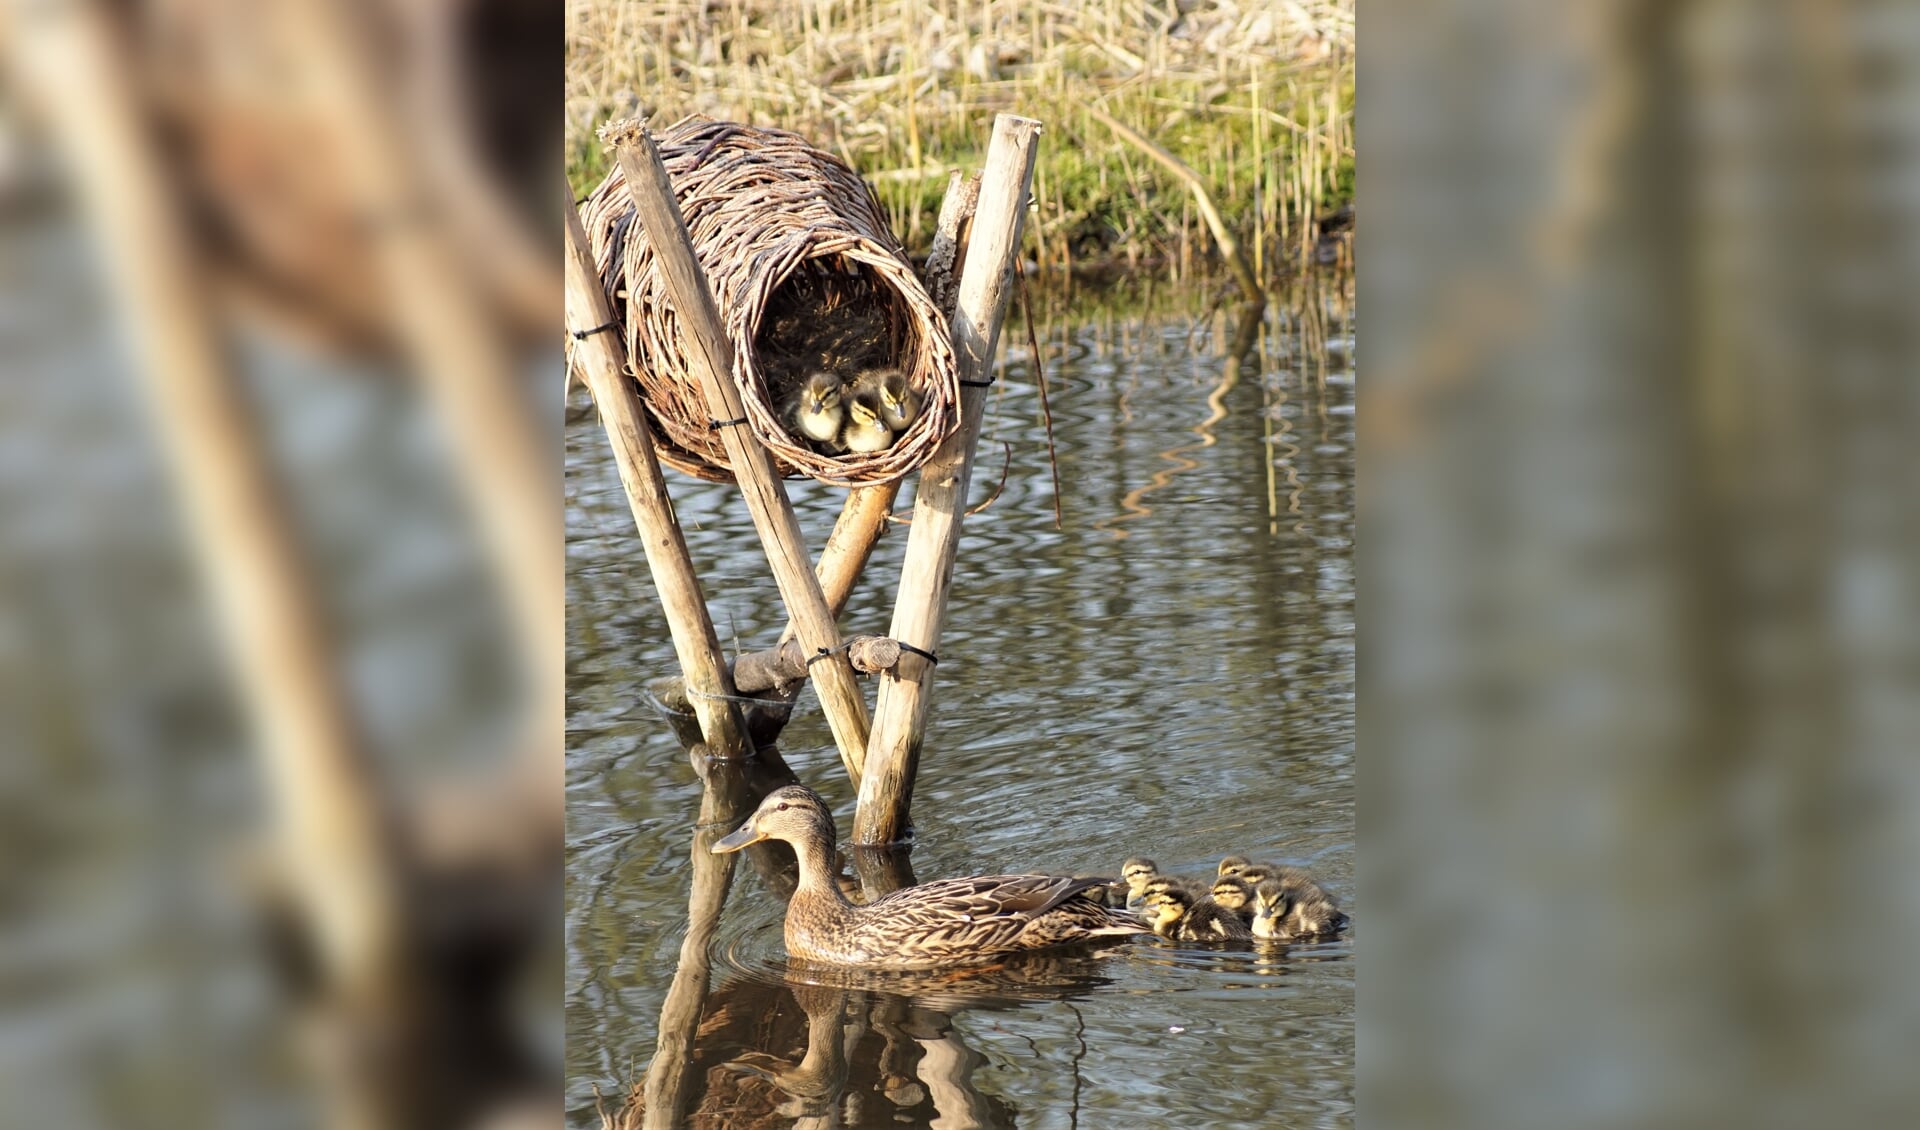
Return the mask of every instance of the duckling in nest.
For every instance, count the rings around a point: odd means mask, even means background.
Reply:
[[[852,385],[856,395],[865,390],[872,390],[877,394],[881,419],[895,435],[904,432],[919,415],[923,402],[920,393],[912,388],[903,373],[897,368],[868,369],[857,375]]]
[[[1252,897],[1253,888],[1241,876],[1227,875],[1216,880],[1211,888],[1210,897],[1223,908],[1235,914],[1244,922],[1250,922],[1253,916]]]
[[[765,839],[781,839],[794,847],[800,880],[786,910],[784,933],[787,950],[794,957],[823,963],[897,967],[941,966],[1075,942],[1124,938],[1144,931],[1132,916],[1106,908],[1088,891],[1101,880],[1027,874],[984,876],[942,880],[894,891],[863,907],[850,904],[831,871],[836,832],[831,812],[821,798],[805,786],[789,785],[770,793],[741,827],[712,845],[713,853],[733,852]]]
[[[841,379],[831,372],[816,370],[807,376],[791,396],[788,407],[788,418],[794,430],[806,438],[822,444],[833,444],[841,433],[845,412],[845,387]]]
[[[1350,921],[1328,893],[1298,868],[1282,868],[1285,875],[1264,880],[1254,888],[1252,930],[1256,937],[1280,940],[1333,936],[1343,930]]]
[[[1217,941],[1250,940],[1253,936],[1248,926],[1234,913],[1219,905],[1209,896],[1196,898],[1187,889],[1174,887],[1148,895],[1142,907],[1143,916],[1155,933],[1163,937],[1185,941]]]
[[[881,394],[874,388],[862,388],[854,390],[846,405],[846,418],[839,437],[840,446],[850,452],[864,454],[884,451],[892,445],[895,436],[886,424]]]

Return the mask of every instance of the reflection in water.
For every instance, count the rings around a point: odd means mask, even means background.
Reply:
[[[955,674],[937,703],[917,792],[913,854],[847,850],[847,885],[879,893],[923,879],[1012,871],[1110,875],[1128,855],[1148,855],[1176,874],[1210,875],[1224,853],[1307,866],[1365,926],[1353,881],[1353,399],[1351,307],[1337,286],[1316,284],[1275,297],[1232,384],[1220,385],[1239,328],[1230,313],[1176,319],[1130,307],[1088,312],[1041,289],[1032,295],[1048,365],[1065,524],[1055,530],[1045,428],[1024,348],[1012,343],[986,418],[976,505],[996,486],[995,447],[1011,449],[1011,469],[995,503],[967,521],[945,644]],[[726,888],[724,913],[689,889],[725,860],[696,849],[731,828],[694,829],[696,810],[744,812],[784,771],[719,805],[639,690],[674,664],[605,442],[591,419],[569,430],[569,722],[568,1061],[570,1126],[597,1128],[596,1089],[618,1125],[746,1125],[1349,1126],[1353,1123],[1353,937],[1269,950],[1133,941],[1086,953],[1044,954],[961,978],[857,976],[789,964],[780,923],[793,873],[785,845],[756,845]],[[731,487],[674,481],[676,504],[728,650],[750,651],[774,641],[788,620]],[[854,801],[820,714],[803,694],[780,744],[785,761],[844,818]],[[892,530],[841,620],[847,633],[886,632],[905,537]],[[1125,519],[1126,541],[1092,525],[1168,463],[1157,454],[1179,442],[1195,465],[1143,499],[1150,513]],[[791,491],[812,546],[822,543],[845,493],[798,481]],[[1190,429],[1221,409],[1208,446]]]
[[[700,817],[692,838],[692,886],[680,961],[662,1009],[655,1057],[619,1112],[602,1111],[604,1125],[621,1130],[648,1130],[686,1125],[832,1127],[909,1124],[959,1128],[1014,1126],[1013,1104],[980,1092],[971,1077],[988,1060],[968,1044],[953,1018],[964,1011],[1012,1007],[1019,1002],[1074,999],[1111,980],[1099,974],[1099,950],[1071,947],[952,970],[869,971],[789,961],[738,975],[709,994],[714,930],[731,889],[735,854],[713,855],[710,846],[750,815],[760,798],[791,778],[775,752],[746,763],[713,762],[696,749],[692,755],[704,781]],[[744,849],[770,890],[791,898],[796,872],[792,850],[775,840]],[[912,881],[901,851],[875,860],[871,872],[884,885]]]

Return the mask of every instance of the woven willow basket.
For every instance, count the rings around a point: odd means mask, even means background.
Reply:
[[[922,466],[958,424],[956,363],[945,322],[913,270],[868,186],[845,163],[787,131],[689,117],[655,136],[683,216],[735,353],[735,374],[752,432],[770,450],[782,474],[852,487],[886,483]],[[580,207],[599,276],[620,326],[663,462],[704,479],[732,482],[733,474],[696,377],[686,364],[677,317],[617,166]],[[770,307],[782,311],[781,324],[831,328],[836,322],[877,327],[880,345],[924,399],[920,414],[886,451],[835,456],[817,452],[789,433],[777,388],[770,388],[769,374],[782,371],[782,358],[763,355],[761,333]]]

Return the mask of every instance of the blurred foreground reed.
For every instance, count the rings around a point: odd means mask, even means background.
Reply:
[[[6,472],[0,476],[0,667],[23,692],[7,695],[0,907],[0,997],[11,1022],[0,1060],[0,1125],[322,1125],[363,1129],[552,1123],[558,1049],[539,1021],[557,999],[561,823],[562,608],[557,433],[537,405],[558,401],[558,264],[550,212],[513,174],[558,158],[558,135],[473,93],[524,106],[558,94],[557,47],[530,62],[502,28],[558,39],[559,13],[514,0],[233,3],[223,0],[0,4],[0,147],[35,159],[0,165],[0,367],[8,371]]]

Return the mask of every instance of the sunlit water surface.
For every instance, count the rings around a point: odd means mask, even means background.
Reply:
[[[992,392],[974,501],[1005,484],[987,510],[967,518],[914,810],[918,878],[1005,871],[1111,873],[1135,853],[1182,872],[1207,872],[1227,852],[1308,865],[1366,928],[1353,892],[1353,325],[1345,288],[1321,281],[1270,308],[1244,365],[1229,366],[1232,315],[1076,313],[1069,328],[1042,324],[1065,528],[1054,530],[1046,438],[1019,322],[1010,322],[1002,384]],[[782,905],[752,866],[739,867],[712,943],[709,987],[687,1069],[687,1123],[699,1126],[1339,1126],[1353,1123],[1353,938],[1267,951],[1178,947],[1154,939],[1031,959],[976,977],[846,978],[788,969],[780,938]],[[570,652],[568,1074],[571,1123],[597,1127],[595,1088],[615,1113],[646,1074],[686,929],[691,839],[702,786],[642,688],[673,669],[672,652],[607,446],[590,415],[568,426]],[[748,521],[732,489],[670,477],[723,642],[746,650],[771,644],[785,620]],[[780,741],[786,762],[831,802],[844,837],[854,799],[810,693]],[[842,623],[848,632],[885,634],[905,527],[885,537]],[[790,485],[813,548],[822,543],[844,493],[809,482]]]

